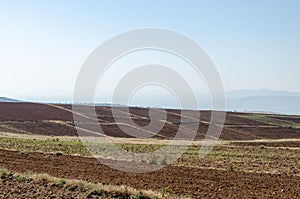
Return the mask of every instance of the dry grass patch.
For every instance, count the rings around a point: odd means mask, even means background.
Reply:
[[[161,192],[150,190],[138,190],[132,187],[124,185],[117,186],[113,185],[105,185],[100,183],[94,184],[96,183],[87,182],[80,180],[70,179],[66,179],[54,177],[47,174],[33,174],[30,172],[24,173],[26,174],[11,173],[5,169],[0,169],[0,179],[5,178],[5,176],[12,176],[15,182],[20,183],[26,183],[27,180],[32,180],[37,183],[42,184],[49,184],[54,187],[61,190],[65,190],[72,191],[80,193],[85,193],[87,199],[88,198],[98,197],[105,198],[128,198],[132,199],[139,198],[143,198],[147,199],[153,198],[157,199],[172,198],[180,198],[173,195],[171,191],[165,191],[164,188]]]

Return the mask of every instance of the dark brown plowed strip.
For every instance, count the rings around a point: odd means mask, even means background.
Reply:
[[[22,172],[31,171],[35,173],[46,173],[58,177],[78,179],[109,184],[119,185],[124,184],[140,189],[149,189],[160,190],[165,187],[170,187],[177,195],[189,195],[195,198],[289,198],[300,198],[300,184],[299,186],[300,177],[293,176],[262,174],[226,171],[170,166],[158,171],[142,174],[134,174],[117,171],[101,164],[93,158],[88,158],[73,156],[65,156],[48,155],[37,153],[31,153],[28,155],[21,155],[17,152],[4,150],[0,150],[0,166],[16,172]],[[123,162],[115,162],[115,164],[127,164]]]
[[[72,113],[69,112],[61,109],[50,106],[45,104],[29,103],[6,103],[2,102],[1,104],[0,102],[0,121],[33,121],[54,120],[58,120],[69,121],[73,120],[73,118]]]
[[[33,134],[40,135],[59,136],[76,136],[78,135],[75,127],[71,127],[64,124],[47,122],[20,122],[18,123],[11,123],[10,126],[12,126],[12,127],[24,130]]]
[[[7,127],[1,126],[0,131],[16,133],[16,128],[18,133],[27,132],[40,135],[59,136],[77,136],[77,132],[72,122],[73,118],[71,105],[51,105],[32,103],[0,103],[0,122],[4,122]],[[300,129],[284,128],[273,128],[268,124],[240,117],[243,113],[238,113],[228,112],[225,124],[234,125],[229,128],[224,128],[220,137],[222,139],[229,140],[271,139],[300,138]],[[118,137],[133,137],[124,132],[115,124],[115,120],[112,115],[112,108],[120,111],[119,123],[130,124],[129,120],[133,120],[138,128],[127,127],[131,131],[141,129],[149,124],[149,109],[145,108],[141,108],[129,107],[130,114],[121,113],[127,108],[121,107],[113,107],[98,106],[96,109],[100,123],[111,123],[111,125],[102,125],[104,133],[109,136]],[[208,128],[207,122],[210,121],[211,111],[200,111],[200,115],[201,121],[184,116],[180,117],[181,111],[168,109],[167,120],[163,129],[158,134],[154,128],[148,130],[153,134],[153,138],[172,139],[177,133],[179,125],[184,125],[186,135],[181,136],[182,139],[189,138],[193,128],[201,123],[196,136],[196,140],[200,140],[204,138]],[[99,132],[97,121],[88,119],[82,116],[78,116],[83,118],[83,122],[88,122],[86,130]],[[161,110],[155,109],[154,113],[156,121],[162,119],[160,114]],[[59,121],[68,121],[74,127],[64,125]],[[188,115],[193,115],[194,111],[190,110],[184,113]],[[45,122],[45,120],[56,120],[56,123],[52,122]],[[94,135],[86,131],[85,135]],[[181,118],[184,122],[180,123]],[[82,106],[83,109],[88,106]],[[258,126],[264,126],[263,128]],[[295,118],[295,116],[290,117]]]
[[[260,137],[260,138],[269,139],[281,139],[296,138],[300,138],[300,129],[295,129],[280,127],[268,128],[255,127],[251,128],[242,128],[242,130],[244,133]]]
[[[221,135],[220,134],[220,139],[227,140],[248,140],[261,139],[264,137],[260,137],[254,134],[248,133],[243,132],[243,130],[231,128],[223,128]]]

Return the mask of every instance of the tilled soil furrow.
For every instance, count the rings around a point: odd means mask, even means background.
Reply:
[[[124,184],[139,189],[149,189],[160,190],[167,187],[171,188],[177,195],[187,195],[196,198],[209,198],[214,197],[229,198],[266,198],[270,197],[275,198],[300,198],[300,184],[299,186],[300,177],[294,176],[248,173],[243,172],[225,171],[170,166],[155,172],[139,174],[126,173],[112,169],[107,166],[102,164],[93,158],[63,155],[61,156],[38,153],[22,154],[16,151],[0,150],[0,167],[4,167],[11,171],[20,172],[46,173],[53,176],[58,177],[72,179],[79,179],[94,182],[99,182],[105,184],[110,184],[119,185]],[[125,162],[116,162],[116,164],[128,164]]]

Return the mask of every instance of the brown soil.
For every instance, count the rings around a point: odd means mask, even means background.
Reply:
[[[48,180],[47,178],[41,179],[35,179],[17,174],[8,173],[1,175],[0,184],[1,188],[0,193],[0,198],[9,198],[13,199],[20,198],[53,198],[104,198],[121,198],[126,199],[132,198],[129,193],[123,193],[116,191],[95,190],[84,187],[81,183],[76,184],[76,183],[71,184],[57,183],[62,179],[57,179],[57,181]],[[150,197],[144,197],[148,199]]]
[[[31,134],[55,136],[78,136],[76,129],[73,122],[72,105],[53,105],[30,103],[0,103],[0,131],[5,132],[26,134],[31,133]],[[242,140],[265,139],[300,138],[300,129],[278,127],[274,127],[268,124],[241,117],[244,113],[238,113],[228,112],[226,118],[225,127],[222,132],[220,138],[226,140]],[[184,123],[180,123],[181,119],[180,115],[182,111],[167,109],[167,122],[162,129],[157,135],[153,135],[152,138],[167,139],[172,139],[176,134],[178,129],[178,125],[184,125],[187,134],[193,125],[200,125],[196,136],[196,140],[200,140],[204,138],[208,128],[208,122],[210,121],[211,111],[200,111],[200,121],[193,118],[182,116]],[[115,122],[112,113],[112,107],[98,106],[96,109],[98,120],[104,132],[107,136],[130,138],[132,137],[121,130]],[[129,107],[130,115],[126,114],[121,114],[120,122],[124,124],[129,131],[137,131],[140,129],[132,129],[132,127],[126,126],[131,118],[136,124],[142,128],[150,123],[149,114],[149,109],[145,108],[141,108]],[[90,136],[94,134],[90,132],[98,132],[99,125],[96,120],[86,124],[86,129],[90,131],[86,131],[83,135]],[[125,107],[114,107],[114,109],[121,111],[125,111]],[[158,120],[163,119],[157,113],[155,119]],[[156,113],[162,112],[160,109],[155,109]],[[187,111],[188,115],[194,111]],[[295,120],[295,117],[291,116],[291,120]],[[151,128],[150,132],[155,132]]]
[[[35,181],[31,179],[27,179],[21,182],[16,181],[13,175],[9,174],[10,175],[4,175],[1,177],[0,184],[1,188],[0,193],[0,198],[36,198],[86,198],[88,194],[88,193],[83,192],[76,189],[63,189],[56,186],[55,183],[51,182],[43,181],[45,182],[35,182]]]
[[[1,102],[0,105],[0,121],[33,121],[54,120],[61,120],[66,121],[66,120],[70,121],[74,119],[71,113],[45,104],[31,103],[7,103]]]
[[[195,198],[290,198],[300,198],[300,187],[299,183],[300,177],[294,176],[278,175],[251,173],[205,169],[170,166],[158,171],[144,174],[134,174],[117,171],[99,163],[96,159],[76,156],[72,156],[62,155],[64,156],[49,155],[38,153],[31,153],[27,155],[23,155],[18,152],[4,150],[0,150],[0,165],[8,170],[18,172],[25,172],[30,171],[34,173],[47,173],[52,176],[75,179],[80,179],[93,182],[100,182],[106,184],[120,185],[123,184],[139,189],[146,189],[161,190],[162,188],[169,187],[178,195],[188,195]],[[114,162],[118,164],[126,165],[126,162]]]
[[[251,128],[240,128],[239,131],[249,135],[253,135],[260,138],[265,139],[281,139],[296,138],[300,138],[300,129],[287,128],[283,127],[274,127],[266,128],[258,127],[255,127]]]

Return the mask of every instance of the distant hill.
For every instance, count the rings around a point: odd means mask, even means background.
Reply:
[[[22,101],[14,99],[4,97],[0,97],[0,102],[22,102]]]
[[[287,114],[293,114],[300,115],[300,93],[294,92],[281,91],[267,90],[236,90],[238,91],[227,92],[227,110],[245,111],[262,112],[271,112]]]
[[[226,92],[226,111],[250,112],[254,112],[275,113],[285,114],[300,115],[300,92],[295,92],[281,91],[265,89],[253,90],[248,90],[244,89],[242,90],[238,90]],[[210,97],[206,94],[202,94],[199,104],[200,109],[212,109],[211,104]],[[168,106],[161,106],[167,108],[179,108],[177,104],[173,104],[169,102],[167,97],[166,100],[162,97],[162,104],[168,104]],[[0,102],[22,102],[22,101],[14,99],[4,97],[0,97]],[[96,103],[96,105],[101,106],[106,106],[123,107],[119,104],[101,103]],[[131,104],[131,106],[146,107],[152,107],[148,104]],[[46,103],[45,101],[40,103]]]
[[[300,97],[300,93],[298,92],[279,91],[275,90],[265,89],[252,90],[242,89],[240,90],[230,91],[226,93],[227,97],[227,99],[238,99],[250,97],[268,96],[287,96]]]

